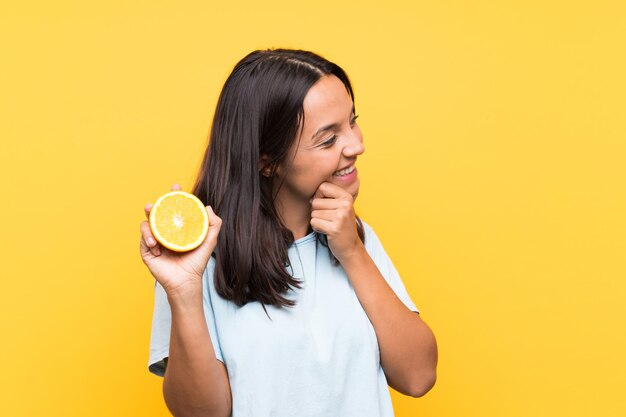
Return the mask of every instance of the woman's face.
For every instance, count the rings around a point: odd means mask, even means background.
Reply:
[[[274,184],[280,187],[277,198],[283,209],[295,209],[310,208],[310,200],[323,182],[329,182],[337,185],[356,198],[359,188],[359,179],[355,164],[358,156],[364,152],[362,133],[356,122],[353,102],[343,83],[335,75],[327,75],[318,80],[311,88],[305,97],[304,104],[304,124],[299,139],[295,141],[283,166],[277,167]]]

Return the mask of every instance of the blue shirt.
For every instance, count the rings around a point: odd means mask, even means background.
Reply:
[[[213,284],[214,258],[210,259],[203,276],[204,312],[216,357],[226,365],[232,393],[232,417],[389,417],[394,415],[390,394],[380,360],[380,354],[376,334],[343,268],[332,264],[329,249],[320,243],[314,232],[298,240],[289,248],[290,272],[303,283],[303,288],[289,291],[286,297],[296,301],[295,308],[266,307],[271,320],[267,316],[259,302],[252,302],[240,307],[218,295]],[[158,282],[155,289],[155,303],[150,348],[149,371],[162,376],[164,372],[163,358],[168,357],[171,316],[166,294]],[[396,270],[371,227],[363,221],[366,249],[387,282],[407,308],[419,313],[407,292]]]

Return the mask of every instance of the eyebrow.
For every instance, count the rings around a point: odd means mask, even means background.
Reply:
[[[319,129],[312,135],[312,139],[316,138],[320,133],[330,130],[335,129],[339,127],[339,123],[334,123],[327,125],[323,126]],[[353,104],[351,112],[351,116],[355,112],[355,108],[354,104]]]

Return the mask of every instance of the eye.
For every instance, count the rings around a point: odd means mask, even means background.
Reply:
[[[354,115],[350,122],[350,125],[353,126],[356,124],[356,120],[357,120],[359,116],[358,115]]]
[[[322,143],[323,148],[324,147],[328,147],[331,146],[336,142],[337,136],[338,135],[333,135],[327,140]]]

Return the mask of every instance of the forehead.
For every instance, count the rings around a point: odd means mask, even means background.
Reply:
[[[311,88],[305,97],[303,104],[304,114],[304,119],[303,134],[308,136],[322,126],[334,123],[339,123],[349,118],[352,112],[353,102],[345,86],[340,79],[333,75],[326,75],[319,79]]]

